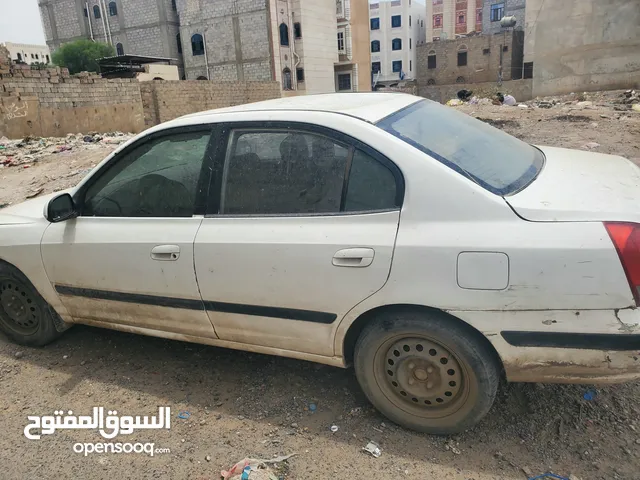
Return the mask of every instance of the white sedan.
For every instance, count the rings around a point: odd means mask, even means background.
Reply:
[[[0,211],[0,328],[16,343],[43,346],[77,323],[167,338],[308,360],[343,367],[353,364],[362,389],[380,412],[403,426],[430,433],[452,433],[471,427],[490,410],[501,376],[510,381],[610,383],[640,378],[640,188],[640,169],[622,157],[529,145],[455,110],[415,96],[377,93],[321,95],[282,99],[189,115],[147,130],[111,154],[73,190],[35,199]]]

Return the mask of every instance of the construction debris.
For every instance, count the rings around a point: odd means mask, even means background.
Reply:
[[[40,158],[53,154],[65,154],[65,152],[94,149],[104,144],[117,145],[129,140],[134,135],[118,132],[99,134],[94,132],[89,134],[69,134],[65,137],[59,138],[54,137],[48,138],[41,138],[28,136],[21,140],[10,140],[5,137],[0,138],[0,168],[23,165],[26,169],[30,164],[37,163]]]

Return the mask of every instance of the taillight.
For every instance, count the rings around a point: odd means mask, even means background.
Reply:
[[[604,222],[604,225],[615,246],[628,280],[637,305],[640,305],[640,224],[616,222]]]

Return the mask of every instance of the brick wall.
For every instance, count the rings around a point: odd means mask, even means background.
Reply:
[[[459,83],[475,83],[497,81],[502,57],[502,79],[506,81],[521,78],[523,51],[523,32],[515,31],[497,35],[481,35],[451,40],[431,42],[416,47],[417,62],[417,79],[420,86],[443,85]],[[467,65],[458,67],[458,53],[466,48],[467,54]],[[435,54],[436,62],[436,68],[429,68],[428,61],[430,55]]]
[[[142,83],[140,86],[144,111],[145,125],[150,126],[176,118],[191,113],[281,97],[280,85],[276,82],[249,82],[243,83],[231,82],[195,81],[162,81]]]
[[[139,132],[144,128],[144,122],[139,83],[132,79],[103,79],[98,75],[84,72],[74,76],[69,75],[68,70],[57,67],[40,70],[33,70],[27,65],[8,66],[0,63],[0,137],[18,138],[30,135],[42,137],[61,136],[71,133],[95,131],[99,132],[114,131]]]

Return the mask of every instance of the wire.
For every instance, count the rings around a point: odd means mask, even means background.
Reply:
[[[542,0],[540,7],[540,8],[536,17],[536,18],[530,27],[529,31],[526,36],[525,39],[529,37],[533,28],[537,22],[544,5],[545,0]]]

